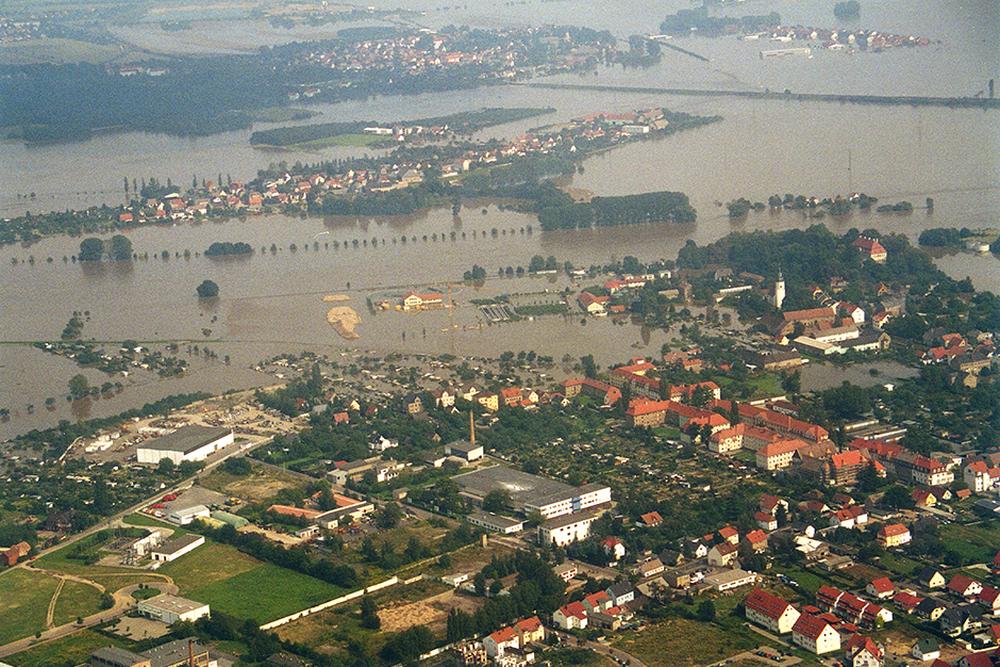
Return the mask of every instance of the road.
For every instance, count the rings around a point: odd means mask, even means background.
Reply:
[[[622,662],[629,667],[649,667],[644,663],[633,655],[607,645],[587,640],[577,638],[567,633],[552,629],[551,633],[563,640],[566,645],[586,648],[617,661]]]

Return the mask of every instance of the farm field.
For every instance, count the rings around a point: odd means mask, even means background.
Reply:
[[[183,596],[195,589],[209,586],[217,582],[226,580],[262,565],[262,563],[230,546],[211,542],[205,544],[180,558],[162,566],[157,572],[172,577]]]
[[[49,575],[19,569],[3,574],[0,578],[0,617],[3,621],[0,625],[0,644],[7,643],[33,634],[44,627],[49,602],[58,584],[57,580]]]

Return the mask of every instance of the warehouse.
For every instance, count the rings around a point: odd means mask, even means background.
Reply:
[[[152,598],[140,601],[137,608],[138,612],[142,615],[169,625],[179,621],[193,622],[203,617],[210,617],[210,605],[167,594],[162,594]]]
[[[151,550],[151,557],[154,562],[170,562],[192,551],[205,542],[205,537],[198,535],[188,534],[167,541]]]
[[[171,460],[175,465],[187,461],[202,461],[212,454],[234,442],[234,436],[231,430],[221,427],[207,427],[191,424],[166,435],[141,444],[137,447],[137,462],[148,464],[158,464],[164,458]]]
[[[488,513],[480,511],[474,511],[467,517],[470,524],[483,528],[491,532],[501,533],[506,535],[520,533],[524,528],[524,521],[492,513]]]

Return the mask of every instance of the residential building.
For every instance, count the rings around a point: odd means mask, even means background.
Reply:
[[[588,618],[587,611],[583,603],[579,601],[575,601],[561,607],[554,612],[552,617],[555,624],[560,628],[564,630],[583,629],[587,628]]]
[[[879,577],[869,582],[866,586],[866,592],[870,595],[878,599],[885,599],[892,598],[895,594],[895,587],[888,577]]]
[[[952,593],[967,600],[973,600],[977,598],[983,590],[983,586],[980,582],[962,574],[958,574],[953,576],[947,585],[947,589]]]
[[[781,598],[761,589],[754,589],[744,600],[744,604],[746,616],[749,620],[777,634],[786,634],[791,632],[801,613],[789,603]]]
[[[704,583],[713,590],[717,592],[723,592],[744,586],[753,585],[757,580],[757,575],[752,572],[748,572],[737,568],[732,569],[725,569],[708,575],[704,577]]]
[[[946,587],[947,581],[941,572],[935,568],[931,567],[926,567],[921,569],[917,577],[919,582],[925,587],[931,589],[939,589]]]
[[[901,546],[911,542],[911,535],[910,531],[905,525],[896,523],[883,525],[879,530],[877,536],[877,540],[882,547],[887,549]]]
[[[728,542],[715,545],[708,551],[708,564],[718,567],[727,567],[733,564],[736,560],[738,556],[738,547]]]
[[[548,519],[538,526],[538,535],[540,544],[553,544],[560,547],[586,539],[590,534],[590,528],[600,515],[600,512],[590,511],[559,515]]]
[[[799,616],[792,629],[792,642],[815,654],[820,655],[840,650],[840,636],[832,625],[816,616],[804,613]]]
[[[931,661],[940,658],[940,647],[937,641],[931,637],[924,637],[917,641],[913,646],[911,650],[910,655],[914,658],[921,661]]]
[[[786,439],[769,443],[760,448],[756,454],[756,464],[759,469],[770,471],[781,470],[791,466],[795,453],[807,444],[803,441],[798,439]]]
[[[847,664],[851,667],[882,667],[884,656],[884,649],[871,638],[859,634],[855,634],[848,640],[845,651],[846,652]]]
[[[626,579],[613,584],[605,591],[611,600],[613,606],[622,606],[635,600],[635,591],[631,584]]]

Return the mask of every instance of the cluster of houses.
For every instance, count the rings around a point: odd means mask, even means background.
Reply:
[[[931,42],[929,38],[917,36],[895,34],[863,29],[850,30],[797,26],[778,26],[768,31],[746,35],[743,39],[769,39],[775,42],[808,41],[821,43],[822,48],[835,51],[864,49],[877,52],[896,47],[928,46]]]
[[[662,269],[654,273],[636,275],[626,274],[607,280],[600,288],[592,287],[582,290],[577,297],[577,302],[582,311],[596,317],[626,313],[636,291],[641,289],[659,278],[671,278],[673,274],[669,269]],[[681,293],[677,290],[671,290],[673,298],[677,298]],[[606,117],[601,114],[600,118]]]
[[[581,600],[569,602],[552,613],[552,621],[555,626],[563,630],[576,630],[596,627],[616,631],[633,619],[634,613],[628,604],[635,599],[635,591],[628,582],[619,582],[605,589],[587,595]]]
[[[471,667],[493,663],[499,667],[521,667],[535,662],[535,647],[542,646],[546,640],[547,632],[545,627],[536,615],[518,621],[511,625],[499,629],[483,638],[482,641],[472,640],[461,642],[451,649],[461,664]]]
[[[918,352],[920,362],[925,365],[942,365],[949,369],[949,381],[970,388],[978,387],[979,377],[983,371],[993,366],[996,350],[992,334],[985,332],[975,332],[970,335],[971,341],[957,332],[928,331],[923,340],[929,347]]]

